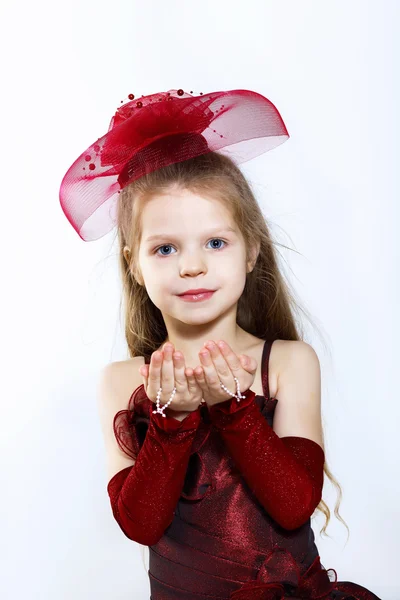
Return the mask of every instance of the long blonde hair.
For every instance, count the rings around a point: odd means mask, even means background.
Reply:
[[[230,211],[243,236],[247,252],[246,261],[250,259],[250,250],[255,241],[260,242],[259,254],[253,270],[248,273],[245,286],[237,308],[237,324],[249,333],[263,340],[303,340],[303,332],[300,318],[300,312],[312,322],[308,312],[301,307],[278,265],[277,244],[272,239],[266,219],[244,175],[230,158],[215,152],[210,152],[194,158],[167,166],[150,173],[129,184],[121,191],[118,202],[117,229],[119,244],[119,262],[123,288],[123,299],[125,314],[125,334],[130,357],[141,356],[150,358],[151,354],[161,346],[168,336],[161,311],[151,301],[142,282],[138,259],[138,253],[141,236],[141,214],[145,201],[153,196],[169,192],[176,187],[220,200]],[[325,460],[324,471],[339,493],[333,514],[349,529],[339,513],[339,507],[342,496],[341,486],[332,474]],[[325,515],[325,526],[319,531],[325,535],[330,518],[330,509],[322,499],[316,509]],[[123,251],[127,245],[130,250],[129,257]]]

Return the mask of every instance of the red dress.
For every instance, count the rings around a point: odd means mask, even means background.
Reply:
[[[149,575],[152,600],[275,600],[282,598],[381,600],[375,594],[357,583],[338,581],[335,569],[326,569],[321,565],[311,526],[311,519],[295,530],[285,530],[271,518],[250,490],[227,451],[220,436],[211,423],[206,404],[200,407],[201,419],[192,448],[183,488],[171,523],[158,543],[149,547]],[[272,342],[265,341],[262,358],[262,379],[264,395],[255,398],[262,414],[271,427],[278,398],[269,398],[268,365]],[[143,442],[152,402],[146,397],[146,401],[135,404],[134,434],[137,438],[139,447]]]

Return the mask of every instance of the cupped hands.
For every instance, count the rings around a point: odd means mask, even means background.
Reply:
[[[223,402],[232,397],[220,386],[220,382],[235,395],[237,392],[235,377],[238,381],[241,394],[252,386],[257,368],[257,363],[255,359],[246,355],[236,355],[227,342],[223,340],[216,342],[211,340],[204,343],[204,347],[198,352],[201,364],[193,369],[185,367],[184,355],[180,352],[174,352],[174,345],[169,341],[158,351],[152,353],[150,363],[140,366],[139,371],[142,376],[146,395],[155,403],[158,390],[162,387],[160,406],[166,404],[175,386],[176,392],[169,408],[176,411],[192,411],[197,409],[200,404],[205,402],[210,406]]]

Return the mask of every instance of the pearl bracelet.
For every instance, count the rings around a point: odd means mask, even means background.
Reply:
[[[242,395],[240,391],[240,388],[238,379],[235,376],[234,378],[236,385],[237,390],[237,394],[234,394],[227,389],[222,382],[220,382],[220,386],[232,397],[235,397],[239,403],[241,398],[242,399],[246,398],[246,396]]]
[[[166,417],[165,413],[163,412],[171,403],[174,396],[176,392],[176,388],[175,386],[168,401],[161,409],[160,406],[160,399],[162,391],[162,388],[160,387],[157,394],[156,403],[157,408],[151,412],[160,414],[164,417]]]
[[[156,413],[160,414],[164,417],[166,417],[165,410],[171,403],[176,392],[176,388],[175,386],[168,401],[161,409],[160,404],[160,399],[162,391],[162,388],[160,387],[157,394],[156,403],[156,410],[152,410],[153,414]],[[239,381],[235,376],[234,378],[236,385],[237,391],[236,395],[230,391],[221,381],[220,386],[232,397],[236,398],[239,403],[241,398],[242,399],[246,398],[246,396],[242,395],[240,391]]]

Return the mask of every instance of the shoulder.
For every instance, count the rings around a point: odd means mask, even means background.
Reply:
[[[105,444],[107,471],[109,481],[117,473],[135,464],[139,447],[135,436],[132,436],[127,410],[133,393],[140,385],[138,368],[143,360],[142,356],[125,361],[118,361],[107,364],[101,369],[98,383],[97,398],[98,411]],[[118,417],[122,419],[116,421]]]
[[[312,347],[304,341],[277,339],[272,341],[268,357],[268,373],[270,398],[274,398],[278,397],[278,386],[280,374],[288,373],[293,364],[302,365],[304,361],[307,362],[307,355],[312,362],[312,355],[314,352],[314,359],[318,359]],[[255,379],[254,389],[258,394],[263,395],[263,390],[261,380],[261,374],[266,368],[263,364],[263,353],[265,346],[266,340],[249,335],[243,348],[241,353],[251,356],[257,361],[258,369]],[[259,387],[257,384],[258,380],[260,383]]]
[[[272,356],[272,348],[273,350],[280,368],[278,371],[284,371],[295,366],[301,365],[301,367],[308,366],[308,368],[312,370],[319,369],[319,359],[317,354],[313,347],[307,342],[300,340],[275,340],[272,345],[271,354]]]
[[[297,386],[302,384],[310,386],[312,388],[319,388],[321,373],[319,358],[316,352],[312,346],[306,342],[301,340],[276,340],[273,344],[273,349],[278,341],[279,343],[275,349],[275,359],[278,393],[285,387],[291,384]]]
[[[101,403],[103,398],[115,397],[115,401],[118,406],[125,403],[127,407],[130,398],[134,390],[138,388],[143,382],[142,378],[139,372],[139,368],[144,362],[144,357],[138,356],[125,360],[112,362],[107,364],[101,369],[98,382],[98,399]]]

